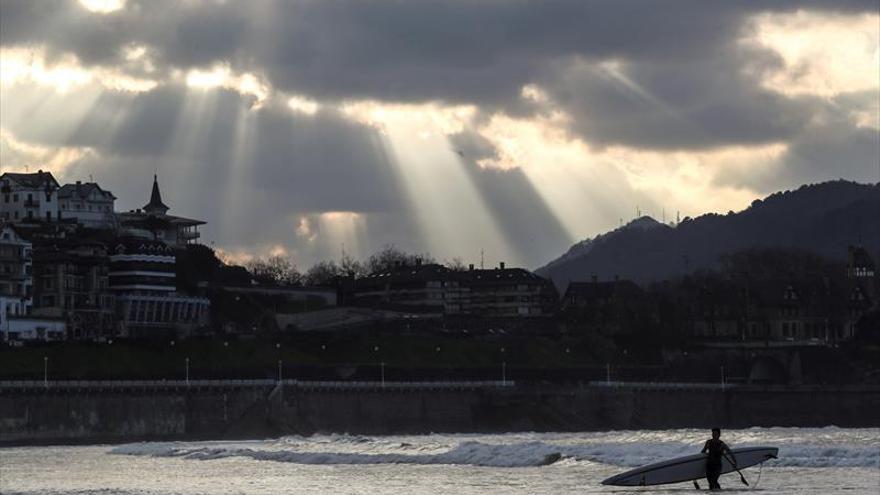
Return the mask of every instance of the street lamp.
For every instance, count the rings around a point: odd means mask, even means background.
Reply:
[[[48,357],[44,355],[44,387],[48,387],[48,372],[47,374],[48,368]]]
[[[190,385],[189,372],[189,361],[190,363],[189,357],[185,358],[185,375],[186,385],[188,386]]]
[[[282,360],[278,360],[278,378],[279,384],[282,383]]]
[[[380,362],[380,372],[381,384],[384,389],[385,386],[385,362]]]

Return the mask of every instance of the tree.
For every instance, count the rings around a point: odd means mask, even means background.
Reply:
[[[460,257],[455,257],[450,260],[445,260],[444,264],[450,271],[459,272],[467,271],[468,268]]]
[[[287,259],[281,256],[273,256],[265,260],[257,258],[247,263],[246,268],[259,283],[271,285],[288,286],[292,286],[301,285],[302,279],[302,274],[297,270],[295,265]]]
[[[365,264],[360,262],[347,254],[342,257],[340,271],[340,275],[353,277],[354,278],[360,278],[367,275],[367,269]]]
[[[415,254],[410,254],[403,251],[392,245],[386,245],[382,250],[370,256],[366,262],[367,273],[374,273],[392,270],[401,266],[411,266],[417,264],[418,260],[424,263],[436,263],[435,259],[429,253]]]
[[[319,261],[308,270],[304,277],[305,284],[311,286],[326,285],[331,283],[333,279],[343,274],[342,269],[337,265],[335,261],[329,260],[331,261]]]

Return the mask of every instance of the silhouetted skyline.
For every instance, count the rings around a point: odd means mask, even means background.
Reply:
[[[660,11],[641,2],[426,2],[358,1],[163,2],[150,0],[1,1],[0,172],[50,170],[62,184],[93,179],[119,198],[118,210],[142,207],[156,171],[165,202],[181,214],[206,220],[201,239],[237,261],[280,253],[304,268],[321,259],[338,258],[342,249],[360,259],[390,243],[410,252],[429,252],[439,259],[497,262],[534,268],[559,255],[576,241],[603,233],[631,220],[637,209],[657,219],[741,209],[770,192],[837,178],[874,183],[879,179],[880,23],[876,2],[676,2],[676,9]]]

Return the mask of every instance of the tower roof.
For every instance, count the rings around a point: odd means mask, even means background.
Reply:
[[[157,180],[157,175],[154,174],[154,181],[153,183],[150,202],[142,208],[147,213],[164,215],[170,208],[162,202],[161,196]]]

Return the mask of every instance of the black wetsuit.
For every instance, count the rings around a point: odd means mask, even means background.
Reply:
[[[730,449],[722,440],[708,439],[705,444],[702,452],[708,454],[706,466],[706,476],[710,489],[719,489],[721,488],[718,482],[722,468],[722,456],[725,452],[729,453]]]

